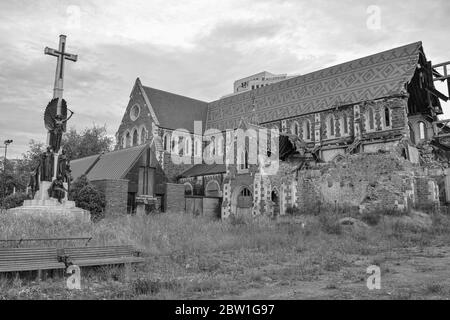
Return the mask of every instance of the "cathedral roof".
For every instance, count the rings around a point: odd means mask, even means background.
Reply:
[[[81,175],[86,174],[88,179],[91,181],[102,180],[111,180],[124,179],[126,175],[143,153],[149,146],[149,144],[143,144],[138,146],[114,151],[71,161],[71,166],[73,173],[72,175],[75,181]]]
[[[308,74],[292,78],[254,90],[224,98],[210,103],[208,108],[207,127],[222,130],[237,128],[242,118],[250,119],[254,113],[253,98],[259,122],[264,123],[328,110],[339,106],[356,104],[361,102],[399,95],[406,93],[406,85],[411,81],[417,66],[419,56],[422,51],[422,42],[418,42],[345,63]]]
[[[206,119],[208,104],[202,101],[179,95],[145,86],[142,86],[159,121],[161,127],[172,129],[185,129],[191,132],[194,132],[194,121],[202,121],[203,125],[206,121]]]

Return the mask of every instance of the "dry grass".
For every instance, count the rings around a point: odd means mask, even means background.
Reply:
[[[17,299],[55,299],[93,299],[154,298],[158,299],[175,298],[207,298],[226,297],[253,288],[263,288],[269,283],[278,283],[283,287],[299,281],[314,281],[332,275],[348,282],[360,282],[361,274],[349,269],[353,264],[354,257],[388,255],[398,248],[446,244],[450,239],[450,219],[446,216],[434,215],[432,230],[424,231],[410,230],[405,226],[400,226],[390,219],[383,219],[375,226],[362,233],[342,232],[336,222],[337,216],[317,216],[304,226],[297,224],[277,224],[263,217],[234,223],[206,220],[185,215],[173,214],[139,217],[126,216],[107,219],[95,224],[85,224],[72,222],[59,218],[51,220],[0,215],[0,239],[76,237],[83,236],[94,237],[90,245],[106,245],[131,244],[143,251],[148,261],[129,277],[121,268],[104,268],[83,272],[83,292],[67,292],[62,281],[57,279],[39,285],[12,278],[0,280],[0,298]],[[443,292],[431,286],[426,291],[438,293]],[[328,290],[341,286],[332,283],[327,286]],[[55,245],[55,243],[31,243],[31,245]],[[63,245],[81,245],[73,242]]]

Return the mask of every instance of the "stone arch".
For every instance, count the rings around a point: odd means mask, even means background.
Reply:
[[[210,180],[207,184],[205,188],[205,196],[210,197],[220,197],[221,187],[220,189],[220,184],[215,180]]]
[[[231,198],[231,212],[235,214],[252,214],[253,204],[253,197],[252,186],[248,186],[242,185],[242,186],[235,188],[233,192]],[[251,206],[250,204],[251,201]]]
[[[185,195],[190,196],[188,195],[193,195],[194,191],[194,189],[191,183],[187,182],[185,184],[184,182],[185,190]]]

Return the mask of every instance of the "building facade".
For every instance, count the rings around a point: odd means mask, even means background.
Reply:
[[[434,88],[433,68],[426,58],[421,41],[305,75],[292,77],[265,72],[236,81],[234,85],[235,94],[209,103],[144,86],[138,78],[133,87],[128,105],[116,135],[117,150],[125,150],[148,143],[161,171],[160,177],[153,179],[153,184],[168,183],[181,185],[177,190],[184,194],[184,203],[177,206],[195,214],[199,212],[224,218],[232,214],[285,214],[290,207],[305,208],[309,205],[337,203],[357,207],[361,210],[370,210],[384,203],[393,208],[401,209],[426,198],[431,203],[439,202],[436,184],[417,168],[409,167],[410,162],[419,167],[421,146],[435,141],[436,124],[442,111],[439,99],[444,96]],[[364,165],[377,174],[357,180],[349,177],[348,168],[341,168],[342,161],[351,164],[353,172],[363,175]],[[233,148],[239,129],[243,131],[253,130],[258,135],[245,138],[243,145]],[[268,149],[256,163],[248,163],[251,146],[258,146],[258,150]],[[265,161],[279,161],[279,171],[275,174],[263,174]],[[396,182],[387,181],[381,186],[372,181],[376,177],[387,177],[388,172]],[[259,132],[275,130],[278,134],[261,141],[258,137]],[[274,150],[266,147],[275,139],[277,147],[277,159],[273,159]],[[182,164],[175,163],[173,155],[189,160]],[[384,163],[397,164],[397,169],[394,173]],[[358,155],[358,161],[348,160],[349,155]],[[440,141],[439,148],[444,148],[445,142]],[[180,137],[178,130],[183,129],[184,135]],[[228,153],[232,149],[231,162]]]

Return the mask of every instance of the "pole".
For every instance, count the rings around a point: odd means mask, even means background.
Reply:
[[[2,205],[2,209],[4,209],[4,204],[6,196],[6,167],[7,155],[7,151],[8,145],[12,143],[14,141],[12,140],[5,140],[4,142],[5,146],[3,147],[5,150],[3,166],[3,190]]]
[[[6,167],[7,149],[7,145],[8,145],[5,140],[5,152],[3,164],[3,190],[2,205],[2,209],[6,208],[5,207],[6,189]]]

